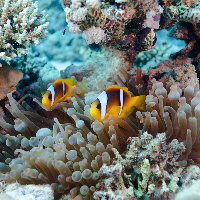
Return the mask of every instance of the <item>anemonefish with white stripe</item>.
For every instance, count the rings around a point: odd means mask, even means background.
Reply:
[[[142,110],[145,110],[146,106],[145,99],[146,101],[146,96],[144,95],[137,96],[131,97],[131,95],[129,92],[127,87],[122,87],[117,85],[114,85],[110,86],[98,96],[96,100],[91,104],[90,113],[93,118],[98,121],[102,122],[107,119],[109,115],[113,115],[115,117],[124,118],[122,117],[127,117],[134,111],[135,107]]]
[[[47,108],[49,108],[53,106],[58,103],[66,101],[68,97],[70,97],[73,95],[70,92],[71,88],[76,86],[73,78],[69,78],[65,79],[57,79],[47,90],[43,96],[42,100],[42,104]]]

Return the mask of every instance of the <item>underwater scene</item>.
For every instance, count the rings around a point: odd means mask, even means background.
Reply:
[[[0,200],[189,200],[200,200],[200,91],[199,87],[200,67],[200,0],[37,0],[0,0]]]

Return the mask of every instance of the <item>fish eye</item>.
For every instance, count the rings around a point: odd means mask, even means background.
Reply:
[[[52,94],[49,94],[48,98],[51,100],[52,100]]]
[[[101,109],[101,104],[99,103],[96,108],[99,109]]]

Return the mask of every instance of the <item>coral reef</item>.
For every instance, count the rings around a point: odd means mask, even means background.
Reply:
[[[125,186],[125,184],[123,176],[123,163],[114,161],[114,163],[113,164],[109,166],[103,165],[99,171],[100,175],[100,176],[104,177],[97,185],[98,191],[95,192],[93,196],[95,200],[96,199],[108,199],[112,200],[117,199],[115,200],[124,199],[134,199],[134,192],[132,186],[129,187]]]
[[[139,52],[148,50],[155,47],[156,35],[157,30],[162,29],[169,28],[176,24],[187,23],[195,27],[196,32],[198,32],[198,26],[195,24],[199,22],[199,1],[194,1],[188,4],[188,1],[161,1],[163,2],[155,1],[117,1],[110,1],[90,0],[84,1],[74,0],[71,2],[63,0],[63,4],[65,8],[66,18],[70,32],[75,33],[79,33],[84,32],[86,41],[90,44],[92,43],[101,44],[111,48],[119,49],[121,51],[126,51],[125,59],[132,64],[136,56]],[[187,38],[189,44],[196,39],[192,35],[192,38]],[[187,52],[193,51],[186,46]]]
[[[0,59],[3,60],[10,61],[17,56],[21,56],[21,55],[26,53],[26,46],[31,43],[34,43],[35,45],[39,44],[39,39],[45,36],[47,27],[49,22],[46,22],[46,16],[44,11],[39,14],[37,13],[38,9],[37,7],[38,1],[32,2],[32,0],[5,0],[0,2],[0,16],[1,20],[0,27],[0,36],[1,38],[0,43],[1,47],[0,52]]]
[[[186,143],[186,153],[182,155],[183,162],[190,161],[191,158],[193,162],[194,161],[199,162],[199,150],[198,146],[199,140],[199,91],[195,90],[194,86],[189,83],[187,87],[183,91],[178,84],[169,84],[164,87],[162,82],[158,82],[153,79],[153,84],[152,88],[146,98],[147,107],[146,105],[147,112],[141,113],[139,110],[136,114],[143,126],[141,130],[150,133],[155,136],[159,133],[166,132],[167,137],[169,141],[175,138]]]
[[[163,199],[181,198],[176,193],[180,192],[200,179],[200,151],[199,147],[200,133],[200,100],[199,81],[194,67],[199,65],[199,3],[195,1],[154,1],[150,0],[138,1],[121,0],[111,1],[89,0],[84,1],[76,0],[62,0],[69,29],[73,33],[84,33],[86,41],[90,44],[91,49],[86,52],[86,42],[81,49],[77,44],[84,42],[82,36],[76,35],[77,40],[73,41],[72,36],[66,38],[65,42],[61,42],[69,30],[63,30],[64,22],[60,22],[49,28],[51,35],[42,47],[32,48],[33,55],[24,57],[20,67],[27,76],[23,81],[28,81],[32,75],[34,81],[39,74],[39,82],[29,82],[28,91],[26,86],[21,92],[11,93],[16,90],[13,86],[22,78],[22,73],[14,73],[17,78],[14,83],[13,72],[17,72],[2,63],[0,70],[11,70],[12,73],[0,74],[0,80],[5,82],[4,89],[0,88],[1,99],[0,108],[0,179],[8,183],[17,182],[21,184],[48,184],[54,192],[55,199]],[[25,47],[32,43],[38,44],[40,38],[45,35],[48,23],[45,23],[46,16],[43,12],[37,15],[37,0],[34,4],[31,0],[5,0],[0,3],[2,23],[0,27],[2,31],[1,58],[14,64],[13,58],[26,52]],[[132,96],[146,94],[146,110],[135,110],[128,118],[118,118],[111,115],[103,123],[93,119],[90,113],[90,105],[103,90],[113,84],[128,88]],[[56,69],[47,64],[47,59],[54,59],[63,61],[67,58],[71,62],[79,62],[85,61],[85,65],[79,67],[72,65],[61,73],[60,77],[70,77],[75,75],[74,79],[87,82],[85,87],[77,81],[71,91],[72,97],[47,109],[41,102],[41,94],[47,87],[49,77],[58,79]],[[182,51],[171,57],[177,59],[162,61],[170,57],[167,44],[161,53],[160,48],[154,49],[156,41],[156,32],[160,29],[169,28],[176,24],[171,34],[186,41],[187,45]],[[131,68],[137,54],[135,66],[147,64],[150,59],[155,56],[153,69],[148,69],[148,74],[139,68]],[[43,59],[33,60],[42,52],[46,52],[47,56]],[[56,2],[48,1],[42,5],[50,8]],[[58,50],[54,49],[49,52],[53,44],[62,47]],[[58,6],[56,17],[63,17]],[[80,55],[85,55],[82,60]],[[75,55],[71,50],[75,49]]]
[[[116,158],[110,167],[103,165],[99,172],[102,177],[97,186],[98,190],[94,194],[94,199],[174,199],[175,193],[179,190],[180,186],[186,188],[200,178],[200,169],[196,166],[191,166],[187,168],[178,166],[178,161],[185,149],[184,144],[177,141],[177,139],[173,139],[170,143],[167,142],[166,133],[157,134],[155,138],[150,134],[145,132],[139,137],[128,138],[128,150],[122,155],[116,150],[114,150]],[[179,193],[177,197],[183,194]]]
[[[173,37],[169,37],[170,30],[163,29],[156,32],[157,37],[156,46],[156,47],[147,51],[143,51],[138,54],[137,53],[136,59],[133,64],[133,67],[139,67],[143,70],[147,72],[150,68],[155,68],[159,63],[169,59],[171,58],[170,56],[176,53],[182,49],[186,47],[185,41],[180,40]]]

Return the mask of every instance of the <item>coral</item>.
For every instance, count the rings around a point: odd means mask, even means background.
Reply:
[[[114,50],[110,50],[103,47],[95,51],[89,49],[85,54],[86,61],[84,65],[79,66],[79,69],[82,74],[87,81],[88,87],[92,89],[93,90],[97,89],[99,92],[101,89],[105,89],[105,85],[107,81],[102,81],[104,80],[108,80],[109,82],[113,78],[120,68],[126,68],[126,64],[123,61],[123,53],[120,51]]]
[[[81,1],[73,1],[70,6],[64,2],[64,4],[68,6],[65,8],[66,18],[69,27],[71,32],[76,33],[85,32],[86,40],[89,44],[93,43],[100,44],[123,51],[132,52],[131,54],[134,55],[143,50],[147,50],[154,46],[156,37],[154,28],[159,28],[159,17],[162,12],[162,8],[158,4],[156,0],[153,6],[153,17],[148,14],[149,13],[146,9],[145,13],[143,11],[137,13],[135,2],[131,3],[127,1],[119,1],[118,6],[113,4],[113,2],[93,1],[79,2]],[[142,23],[145,19],[145,14],[150,19],[145,21],[144,26]],[[153,22],[157,25],[149,25],[149,21]]]
[[[9,185],[4,185],[5,188],[1,188],[0,193],[0,198],[6,200],[21,200],[27,198],[27,199],[42,200],[52,200],[54,199],[52,187],[51,189],[50,185],[40,185],[42,186],[34,185],[21,185],[18,183],[14,183]],[[3,193],[1,190],[3,189]]]
[[[139,67],[143,70],[147,72],[150,68],[155,68],[159,63],[164,61],[170,59],[170,56],[173,55],[182,49],[185,48],[186,44],[185,41],[180,40],[173,37],[169,37],[170,30],[163,29],[156,32],[157,38],[156,43],[156,47],[147,51],[143,51],[138,54],[137,53],[136,59],[133,64],[133,67]]]
[[[195,23],[192,24],[187,22],[181,22],[179,23],[171,29],[170,34],[170,36],[183,40],[187,43],[186,47],[181,50],[173,55],[172,58],[182,58],[186,56],[192,58],[199,60],[198,59],[200,55],[199,55],[200,33],[200,29],[199,24]],[[200,17],[200,12],[199,15]]]
[[[184,169],[177,166],[176,163],[181,155],[185,151],[185,147],[183,143],[179,143],[176,139],[167,144],[167,139],[165,133],[157,134],[155,138],[150,134],[145,132],[139,137],[133,138],[129,138],[128,143],[128,151],[125,153],[124,160],[119,159],[118,162],[122,162],[124,167],[124,172],[126,173],[124,178],[128,185],[132,185],[135,194],[137,198],[154,199],[158,196],[160,198],[164,198],[172,196],[178,190],[180,182],[183,182],[178,178],[182,177]],[[117,157],[120,157],[119,153]]]
[[[85,34],[85,38],[88,44],[90,44],[94,43],[99,44],[99,43],[104,41],[106,37],[106,35],[103,30],[102,30],[98,27],[96,27],[92,26],[92,27],[88,29],[84,32]]]
[[[63,0],[66,16],[66,22],[67,22],[71,32],[76,33],[84,32],[88,44],[95,43],[106,46],[113,49],[117,49],[128,53],[123,55],[128,57],[133,56],[129,61],[132,65],[135,57],[139,52],[148,50],[155,47],[157,29],[158,30],[169,28],[175,25],[179,26],[182,23],[188,23],[188,30],[190,26],[198,27],[200,9],[199,11],[199,1],[177,1],[152,1],[154,0],[136,1],[119,0],[113,1],[98,1],[100,0],[92,1],[77,1],[67,2]],[[188,47],[182,51],[191,52],[193,47]],[[192,43],[195,38],[190,38],[188,43]]]
[[[0,67],[0,100],[6,98],[7,93],[16,91],[16,87],[15,87],[18,83],[23,77],[23,76],[22,72],[16,69],[14,69],[5,63],[2,63],[2,67]]]
[[[147,51],[143,51],[138,54],[137,54],[135,62],[133,63],[133,67],[139,67],[143,70],[147,72],[150,68],[154,68],[161,62],[166,61],[164,60],[169,59],[170,53],[171,52],[169,52],[172,47],[172,45],[167,43],[167,41],[164,41],[160,47],[157,46],[153,49],[151,49]]]
[[[42,78],[43,81],[46,82],[50,80],[53,81],[51,80],[55,80],[59,78],[59,71],[55,68],[57,67],[55,67],[51,64],[47,64],[43,66],[39,71],[39,77]]]
[[[48,0],[48,2],[46,1],[38,1],[38,8],[41,13],[43,9],[48,16],[47,17],[47,21],[49,22],[48,31],[47,37],[46,37],[42,40],[41,44],[36,46],[32,46],[33,52],[37,53],[39,57],[44,57],[50,61],[58,62],[58,64],[63,61],[66,67],[71,64],[75,64],[75,62],[80,62],[80,63],[85,61],[84,54],[84,53],[88,48],[87,44],[82,33],[81,35],[73,34],[70,32],[65,21],[65,12],[63,12],[63,9],[59,1],[52,0]],[[51,51],[48,50],[51,49]],[[68,63],[65,62],[67,61]]]
[[[108,199],[112,200],[125,199],[134,199],[134,194],[133,190],[131,186],[128,189],[125,185],[123,178],[123,164],[120,162],[115,162],[116,164],[115,165],[113,164],[109,166],[103,165],[99,171],[100,175],[104,177],[97,185],[98,192],[97,190],[93,195],[94,199]]]
[[[38,9],[37,6],[38,2],[32,2],[32,0],[3,0],[0,4],[0,16],[1,20],[0,27],[0,39],[1,37],[0,43],[1,47],[0,52],[0,58],[3,60],[10,61],[17,56],[21,56],[21,55],[26,53],[26,46],[31,43],[34,43],[35,45],[39,44],[39,39],[45,36],[47,27],[49,22],[45,22],[46,18],[44,11],[40,14],[37,13]]]
[[[199,81],[197,77],[197,74],[195,70],[195,66],[191,64],[191,59],[189,58],[183,58],[185,59],[167,60],[161,63],[154,69],[149,69],[148,73],[149,77],[149,80],[152,80],[154,78],[157,80],[164,82],[165,81],[170,84],[177,83],[178,83],[181,89],[184,90],[188,85],[192,85],[197,91],[199,88]]]
[[[121,155],[118,151],[114,149],[116,158],[110,167],[102,166],[100,173],[102,178],[97,185],[98,190],[94,194],[94,199],[173,199],[176,192],[180,190],[180,186],[184,184],[183,188],[186,188],[200,178],[200,169],[196,166],[191,166],[187,168],[181,167],[177,165],[182,154],[185,150],[184,144],[175,139],[168,143],[165,133],[157,134],[155,138],[150,134],[145,132],[138,137],[130,137],[128,140],[128,147],[126,152]]]

